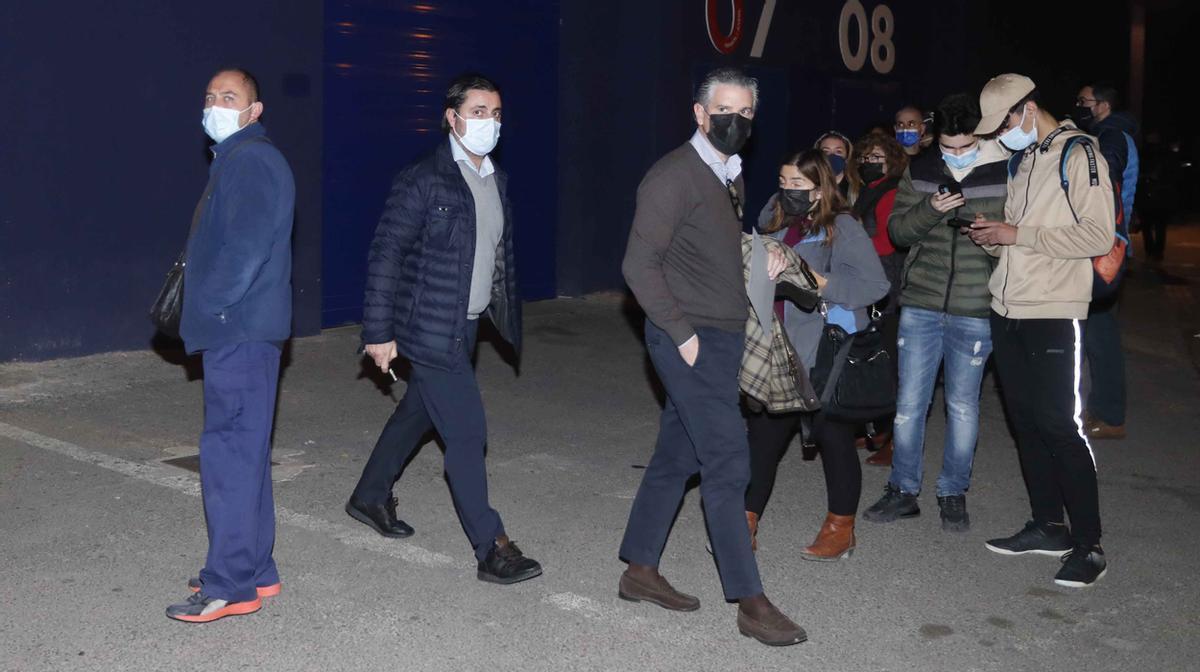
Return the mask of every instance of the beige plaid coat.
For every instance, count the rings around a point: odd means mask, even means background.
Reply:
[[[764,408],[773,413],[819,410],[820,404],[808,377],[809,364],[799,360],[779,321],[773,318],[770,336],[764,333],[754,309],[751,305],[746,323],[744,352],[739,377],[740,390],[745,394],[752,409]],[[767,236],[759,236],[768,250],[777,249],[783,253],[789,264],[776,281],[781,285],[790,284],[793,290],[790,295],[814,306],[818,301],[817,288],[802,271],[808,266],[791,248]],[[744,279],[749,282],[752,245],[752,236],[743,233],[742,244]]]

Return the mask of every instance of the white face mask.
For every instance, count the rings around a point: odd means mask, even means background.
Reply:
[[[252,105],[240,111],[213,105],[203,110],[202,125],[207,135],[217,143],[222,142],[242,128],[239,123],[240,115],[250,109]]]
[[[499,140],[501,124],[493,118],[481,119],[465,119],[456,113],[454,114],[464,121],[466,125],[466,133],[459,136],[456,129],[451,128],[455,135],[459,138],[466,149],[477,156],[486,156],[494,149]]]
[[[1019,152],[1024,150],[1036,142],[1038,134],[1035,117],[1031,130],[1027,132],[1022,129],[1026,116],[1027,109],[1023,110],[1020,123],[1009,130],[999,137],[999,141],[1010,150],[1014,152]]]

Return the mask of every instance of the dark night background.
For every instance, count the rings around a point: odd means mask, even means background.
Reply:
[[[497,159],[509,170],[517,215],[517,254],[523,293],[531,300],[623,288],[619,270],[638,180],[655,159],[684,141],[691,132],[690,95],[702,73],[717,65],[740,65],[762,81],[763,102],[746,155],[749,211],[754,212],[774,188],[777,157],[833,127],[855,136],[908,101],[929,108],[948,92],[977,90],[994,74],[1018,71],[1036,80],[1052,113],[1067,115],[1081,85],[1107,79],[1128,96],[1131,76],[1141,72],[1145,95],[1129,102],[1146,129],[1180,141],[1193,162],[1197,144],[1194,30],[1200,3],[1175,0],[1076,2],[961,0],[861,0],[867,14],[885,5],[895,14],[896,67],[892,72],[849,71],[838,51],[839,14],[852,0],[811,3],[778,0],[761,57],[750,54],[765,0],[743,0],[743,39],[726,55],[710,43],[703,0],[503,0],[249,0],[237,3],[236,21],[194,1],[120,0],[102,4],[47,0],[0,3],[0,77],[10,92],[0,114],[0,360],[35,360],[150,347],[154,335],[145,312],[183,241],[195,199],[203,189],[207,155],[199,121],[202,88],[215,68],[236,63],[257,72],[267,106],[264,122],[292,165],[299,186],[294,244],[295,335],[302,336],[359,319],[366,250],[392,174],[444,138],[435,129],[446,81],[465,70],[484,70],[505,88],[506,119]],[[729,0],[711,0],[720,32],[732,26]],[[1144,34],[1145,51],[1133,48],[1130,34]]]

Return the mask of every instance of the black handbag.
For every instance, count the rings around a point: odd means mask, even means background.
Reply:
[[[178,259],[168,271],[163,285],[150,311],[150,318],[160,332],[172,338],[178,339],[182,312],[183,297],[184,270],[186,263],[186,247]]]
[[[187,241],[183,250],[176,261],[168,271],[163,285],[150,310],[149,317],[158,330],[169,337],[176,339],[180,338],[180,328],[183,306],[184,279],[187,255],[187,248],[200,222],[206,205],[216,184],[217,170],[209,179],[204,192],[194,211]],[[255,141],[269,142],[265,137],[258,137],[240,144],[231,150],[225,158],[225,166],[234,153]]]
[[[822,412],[829,417],[846,422],[866,422],[895,413],[897,386],[892,358],[885,348],[878,312],[872,307],[871,322],[866,328],[850,335],[839,325],[826,323],[823,329],[811,377],[814,388],[822,391],[820,398]]]

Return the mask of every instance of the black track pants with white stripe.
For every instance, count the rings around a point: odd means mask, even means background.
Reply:
[[[993,312],[990,319],[994,355],[1007,412],[1015,433],[1034,520],[1045,523],[1064,523],[1064,509],[1070,517],[1073,539],[1077,545],[1099,544],[1101,529],[1095,456],[1085,434],[1082,419],[1081,376],[1084,321],[1067,319],[1009,319]]]

